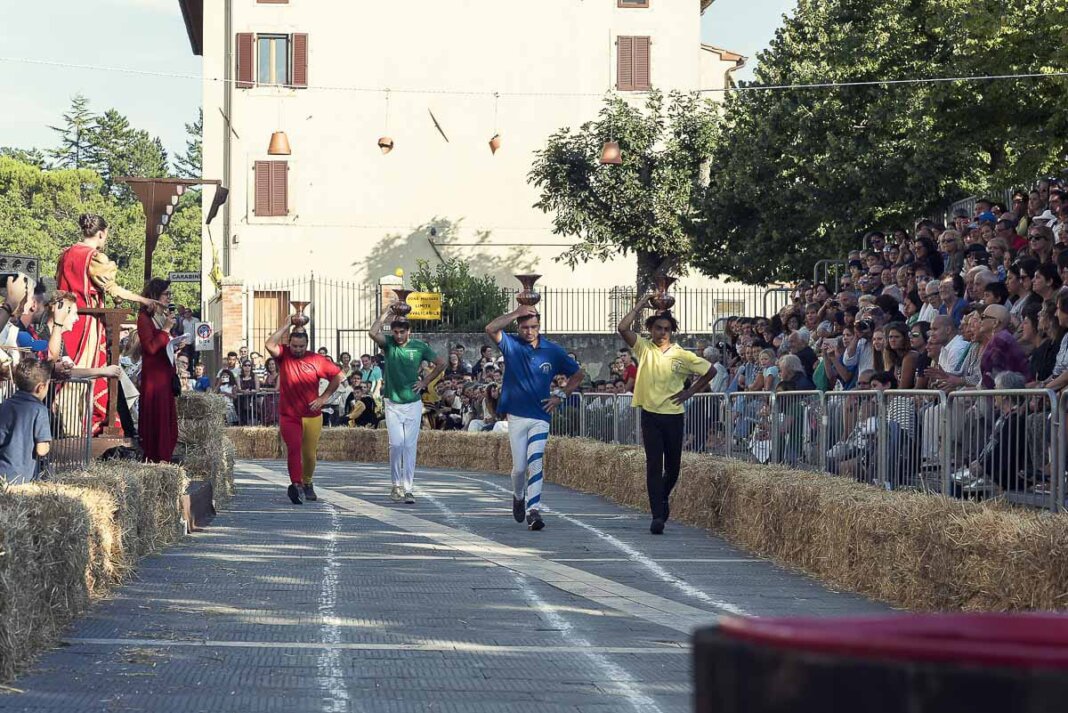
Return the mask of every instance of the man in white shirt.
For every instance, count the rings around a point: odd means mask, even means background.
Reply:
[[[931,331],[938,333],[940,340],[944,345],[939,356],[938,366],[948,374],[961,375],[964,358],[970,345],[957,331],[953,324],[952,318],[947,315],[940,315],[932,322]]]
[[[938,315],[941,304],[941,298],[939,290],[939,282],[936,280],[931,280],[925,285],[924,292],[920,293],[925,297],[923,305],[920,310],[918,320],[933,324],[934,320]]]

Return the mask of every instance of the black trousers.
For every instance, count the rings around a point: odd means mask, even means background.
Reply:
[[[680,469],[685,418],[684,414],[658,414],[642,409],[640,422],[642,437],[646,455],[647,488],[652,516],[655,519],[667,520],[668,512],[667,506],[670,495],[678,480]]]

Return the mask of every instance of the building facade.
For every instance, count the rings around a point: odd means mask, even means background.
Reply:
[[[700,43],[700,18],[711,0],[543,0],[535,4],[486,0],[364,2],[304,0],[180,0],[193,50],[204,58],[204,176],[221,178],[230,191],[228,202],[205,236],[205,266],[217,258],[225,275],[246,281],[281,279],[311,272],[328,278],[372,281],[399,268],[411,272],[419,259],[462,257],[476,270],[504,277],[520,270],[543,274],[542,286],[611,287],[633,283],[634,257],[571,268],[553,260],[573,241],[551,233],[551,217],[533,208],[539,192],[526,181],[534,154],[554,131],[594,118],[609,90],[642,102],[649,88],[684,91],[722,89],[745,58]],[[270,138],[284,130],[292,150],[288,156],[267,155]],[[378,144],[383,136],[392,139],[392,150],[385,154]],[[500,149],[494,153],[488,142],[499,135]]]

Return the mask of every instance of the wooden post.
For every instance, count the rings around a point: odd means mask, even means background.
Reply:
[[[120,336],[123,323],[134,321],[135,310],[127,308],[81,308],[78,313],[95,317],[103,321],[106,337],[110,345],[108,353],[108,365],[118,365],[121,355]],[[122,435],[114,426],[117,415],[118,390],[109,378],[108,389],[108,404],[107,417],[103,434],[110,436]]]

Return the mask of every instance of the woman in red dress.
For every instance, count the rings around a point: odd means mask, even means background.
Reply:
[[[170,330],[175,326],[175,317],[164,312],[153,314],[149,307],[144,307],[138,312],[137,331],[142,353],[138,427],[140,445],[148,462],[171,462],[178,435],[175,387],[175,368],[171,359],[174,352],[167,349],[171,341]],[[154,278],[148,283],[143,296],[152,302],[158,302],[165,306],[170,304],[170,281]]]
[[[158,310],[159,304],[122,287],[117,281],[117,265],[109,260],[104,252],[108,236],[108,226],[103,217],[85,213],[78,218],[83,237],[81,242],[66,249],[59,257],[57,268],[57,290],[73,292],[79,309],[104,307],[104,295],[137,303]],[[66,353],[79,368],[98,369],[107,366],[106,334],[103,322],[95,316],[80,314],[72,329],[62,336]],[[106,424],[108,401],[108,381],[98,378],[93,385],[93,431],[98,434]]]

